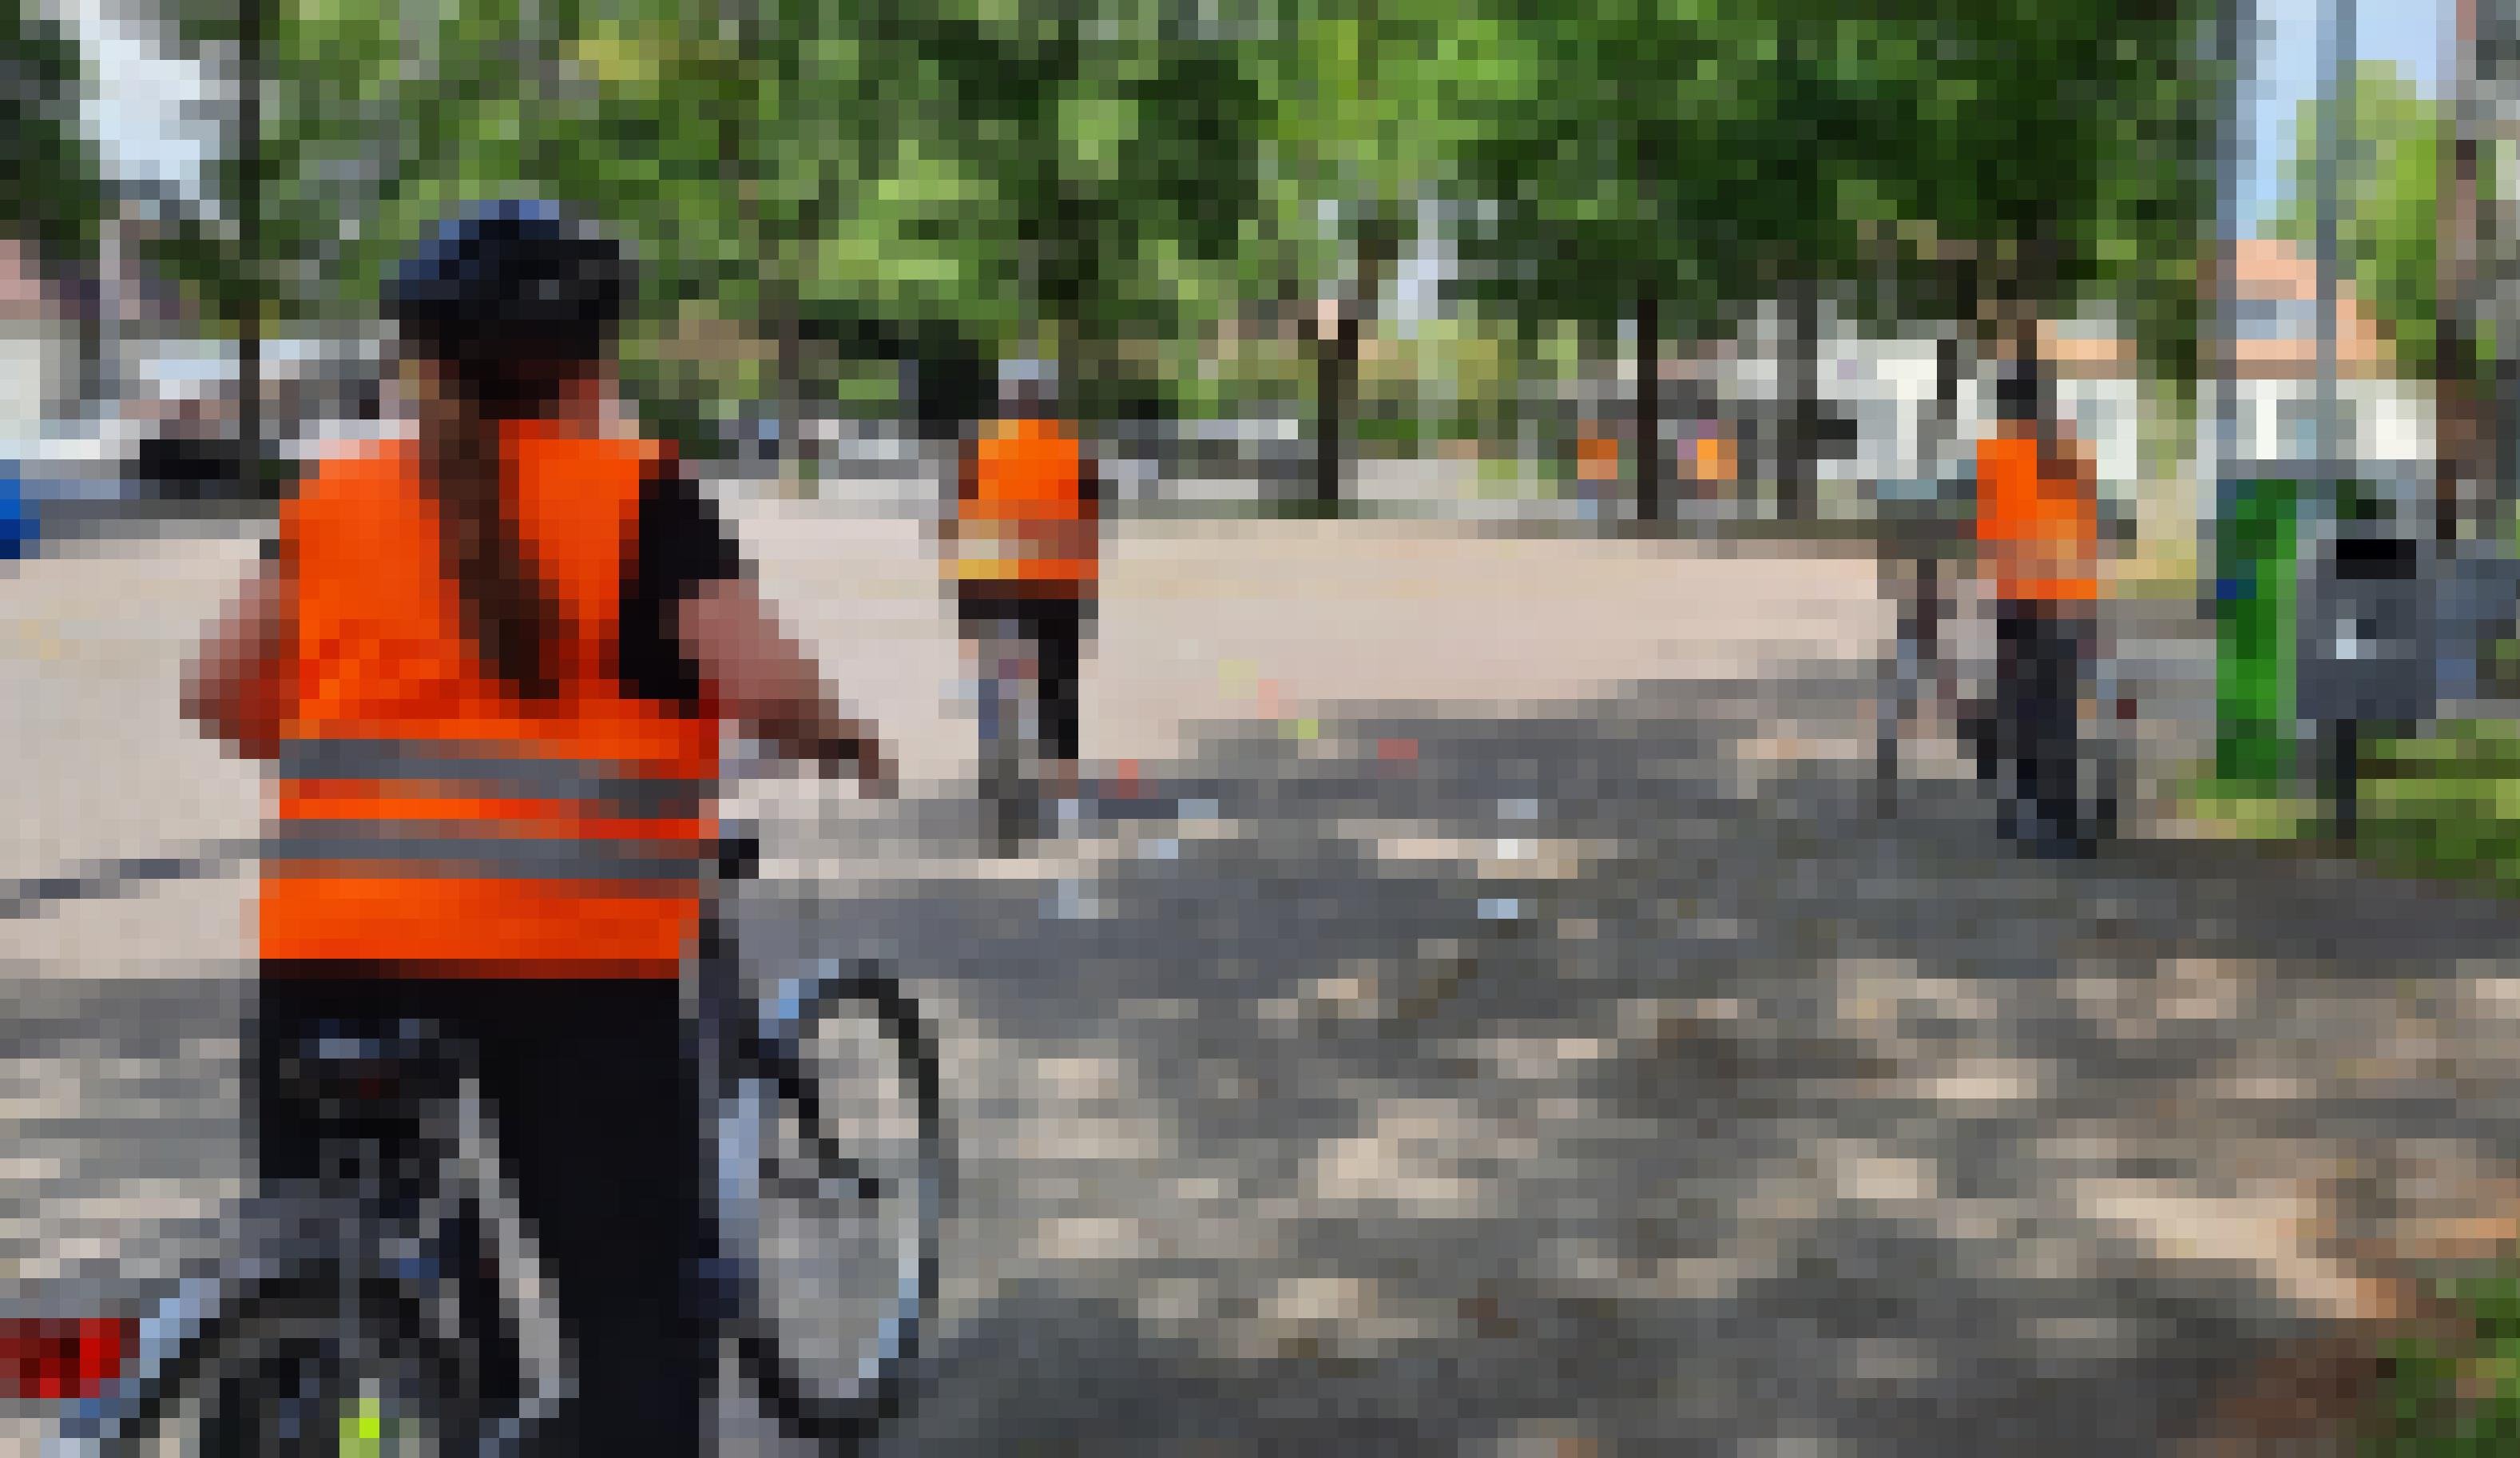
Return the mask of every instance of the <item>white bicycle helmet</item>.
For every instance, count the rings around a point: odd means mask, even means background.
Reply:
[[[1002,408],[1013,410],[1028,406],[1047,409],[1057,400],[1059,382],[1055,364],[1037,357],[1026,356],[1009,359],[1001,363],[998,374],[998,393]]]

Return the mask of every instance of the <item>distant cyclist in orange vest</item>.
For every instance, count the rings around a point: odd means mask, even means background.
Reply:
[[[2092,847],[2081,791],[2079,725],[2086,672],[2096,650],[2096,605],[2099,593],[2097,507],[2092,466],[2057,425],[2037,367],[2020,362],[1998,383],[1999,430],[1978,445],[1977,539],[1997,617],[1998,653],[1993,759],[2010,773],[2002,830],[2042,854],[2084,854]]]
[[[580,1395],[548,1452],[588,1455],[701,1452],[701,1390],[715,1354],[684,1294],[705,1246],[698,1091],[685,1059],[677,978],[700,938],[723,718],[787,754],[885,784],[890,773],[871,729],[842,715],[756,591],[730,533],[665,446],[605,432],[612,342],[629,296],[629,262],[617,247],[553,205],[511,202],[472,208],[442,226],[389,282],[387,296],[419,420],[418,436],[327,460],[285,507],[273,550],[204,648],[187,686],[187,713],[251,757],[275,762],[280,788],[259,888],[260,998],[253,1041],[257,1165],[266,1180],[311,1175],[317,1154],[293,1111],[267,1096],[281,1047],[331,1020],[428,1019],[473,1046],[508,1165],[576,1347]]]
[[[1620,442],[1598,419],[1583,421],[1577,434],[1576,449],[1580,503],[1588,520],[1613,516],[1620,473]]]
[[[1079,792],[1079,687],[1082,648],[1093,622],[1099,575],[1100,526],[1103,496],[1100,473],[1071,428],[1056,419],[1057,374],[1046,362],[1014,359],[1000,370],[1001,418],[983,427],[964,452],[958,473],[957,495],[942,524],[968,667],[975,665],[980,630],[994,622],[1012,624],[1031,646],[1040,665],[1041,744],[1056,796],[1072,804]]]

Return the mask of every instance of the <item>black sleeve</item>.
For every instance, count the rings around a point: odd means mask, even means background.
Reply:
[[[635,544],[625,576],[617,653],[620,678],[633,695],[694,710],[702,694],[699,675],[674,639],[674,612],[701,583],[735,579],[747,570],[741,551],[713,506],[678,464],[667,460],[652,471],[643,488]]]

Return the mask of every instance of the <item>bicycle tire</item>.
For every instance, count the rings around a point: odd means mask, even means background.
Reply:
[[[739,1285],[734,1336],[740,1369],[778,1424],[791,1435],[821,1446],[852,1443],[900,1411],[933,1318],[939,1280],[939,1239],[951,1193],[951,1169],[933,1040],[911,998],[889,980],[861,969],[823,971],[796,983],[765,1009],[755,1039],[719,1109],[719,1208]],[[817,1071],[817,1052],[835,1036],[855,1046],[862,1066],[871,1050],[885,1097],[878,1138],[866,1137],[866,1103],[853,1101],[842,1114],[832,1094],[847,1095]],[[766,1135],[776,1125],[820,1135],[809,1205],[827,1219],[820,1246],[787,1242],[796,1222],[781,1203],[805,1192],[775,1162],[804,1140],[790,1136],[776,1150]],[[835,1243],[864,1257],[870,1247],[882,1263],[873,1273],[824,1253]],[[871,1177],[866,1155],[878,1143],[883,1160]],[[818,1325],[841,1326],[839,1343],[825,1342]]]
[[[1015,855],[1039,831],[1039,796],[1037,780],[1038,674],[1033,649],[1021,628],[1002,619],[992,623],[983,640],[984,671],[990,680],[982,704],[982,790],[992,811],[992,828],[1000,855]]]
[[[2123,821],[2123,805],[2126,793],[2126,750],[2111,737],[2103,736],[2094,748],[2094,785],[2091,822],[2093,839],[2103,844],[2115,843],[2121,836]]]

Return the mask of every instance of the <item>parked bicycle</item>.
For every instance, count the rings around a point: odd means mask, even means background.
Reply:
[[[1886,479],[1876,484],[1881,536],[1878,546],[1883,592],[1894,612],[1894,632],[1875,686],[1875,777],[1878,801],[1885,810],[1894,806],[1901,773],[1902,738],[1929,701],[1948,714],[1958,706],[1958,675],[1949,631],[1957,616],[1960,552],[1959,494],[1946,475]]]
[[[175,1454],[221,1458],[481,1458],[523,1453],[572,1393],[559,1304],[502,1181],[494,1111],[481,1096],[468,1050],[422,1022],[328,1026],[283,1058],[282,1086],[320,1121],[325,1158],[315,1186],[274,1193],[248,1209],[237,1257],[223,1270],[188,1282],[141,1323],[135,1357],[103,1394],[72,1405],[53,1449],[64,1457]],[[698,969],[696,1028],[713,1141],[721,1257],[707,1285],[746,1384],[785,1433],[817,1445],[846,1446],[898,1409],[932,1316],[939,1278],[937,1241],[951,1182],[933,1039],[912,998],[872,963],[823,960],[754,995],[725,936]],[[724,870],[747,875],[750,843],[736,837]]]
[[[1946,717],[1978,782],[2000,790],[2011,751],[1999,707],[2001,665],[1981,662],[1969,673],[1958,646],[1968,612],[1956,550],[1948,536],[1922,535],[1912,521],[1893,519],[1903,532],[1886,541],[1882,575],[1895,617],[1895,631],[1874,672],[1874,795],[1884,812],[1896,809],[1911,734],[1930,704]],[[2079,706],[2078,798],[2094,843],[2107,843],[2118,835],[2131,752],[2126,727],[2134,717],[2134,701],[2123,686],[2123,664],[2101,635],[2095,637]]]

